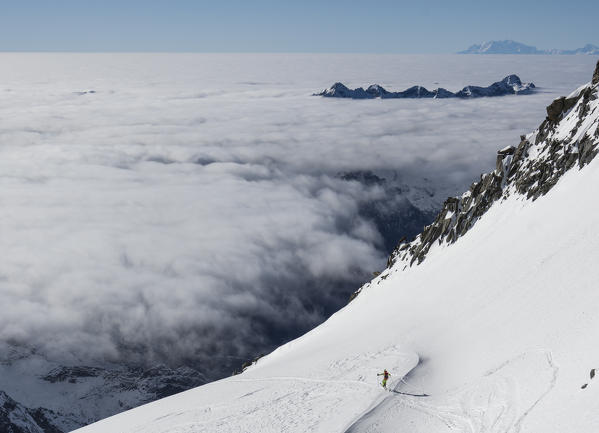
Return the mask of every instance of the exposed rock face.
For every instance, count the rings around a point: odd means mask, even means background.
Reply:
[[[431,225],[426,226],[414,241],[399,244],[389,258],[388,267],[399,261],[409,265],[422,262],[433,245],[444,243],[452,243],[465,234],[490,207],[495,201],[506,198],[512,194],[519,194],[528,199],[535,200],[549,191],[567,171],[576,166],[580,168],[589,163],[599,152],[599,62],[592,83],[570,98],[558,98],[547,107],[547,118],[534,133],[521,137],[520,143],[498,151],[495,171],[481,175],[480,181],[472,184],[469,190],[459,197],[451,197],[446,200],[441,211]]]
[[[313,95],[317,96],[358,99],[372,99],[376,98],[387,99],[391,99],[406,98],[410,99],[425,98],[470,98],[500,96],[512,94],[531,94],[535,88],[534,83],[522,83],[520,79],[517,75],[509,75],[502,80],[494,83],[487,87],[471,86],[467,86],[455,93],[449,91],[443,88],[438,88],[431,91],[421,86],[414,86],[401,92],[389,92],[381,86],[376,84],[370,86],[365,90],[361,87],[352,90],[339,82],[336,83],[328,89]]]
[[[33,432],[58,433],[70,431],[101,419],[146,403],[205,384],[208,380],[201,373],[186,366],[173,369],[163,366],[148,368],[69,366],[62,366],[30,353],[25,349],[15,347],[14,351],[0,361],[0,433],[9,432]],[[27,385],[25,389],[16,378],[22,376],[26,372],[25,381]]]
[[[556,122],[560,120],[562,115],[565,112],[571,109],[575,105],[578,100],[578,96],[570,98],[562,97],[556,99],[546,108],[547,114],[547,119],[552,122]]]
[[[594,74],[592,80],[592,85],[594,85],[599,84],[599,62],[598,60]]]
[[[169,368],[165,366],[159,366],[148,369],[137,368],[133,369],[123,369],[119,371],[114,371],[93,367],[78,366],[74,367],[59,367],[52,370],[42,377],[43,380],[52,383],[60,382],[74,384],[83,383],[93,378],[100,379],[103,384],[103,392],[114,392],[132,390],[142,393],[154,399],[163,398],[188,389],[202,385],[207,382],[206,378],[195,370],[185,367],[181,367],[175,370]]]
[[[52,415],[51,411],[40,409],[30,409],[18,403],[5,393],[0,390],[0,432],[5,433],[62,433],[51,421]]]

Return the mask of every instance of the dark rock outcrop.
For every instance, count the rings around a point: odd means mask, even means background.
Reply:
[[[80,381],[84,378],[96,377],[101,376],[103,370],[99,368],[80,366],[74,367],[61,367],[51,370],[48,374],[43,377],[43,380],[53,383],[62,382],[76,383]]]
[[[509,146],[497,152],[496,168],[493,172],[484,174],[462,196],[448,198],[433,223],[425,227],[413,242],[401,242],[388,259],[388,268],[398,262],[405,262],[406,266],[422,262],[433,245],[454,242],[466,233],[491,206],[496,201],[517,194],[529,199],[535,200],[548,192],[566,172],[576,165],[581,168],[590,162],[599,152],[599,62],[592,83],[570,98],[558,98],[547,107],[547,118],[533,134],[522,136],[518,146]]]
[[[599,84],[599,62],[598,60],[592,79],[592,85],[594,85]]]
[[[575,105],[579,98],[578,96],[570,98],[562,97],[556,99],[546,108],[547,114],[547,119],[552,122],[556,122],[560,120],[562,115],[563,114],[571,109]]]
[[[264,354],[260,354],[251,360],[243,362],[239,370],[237,370],[237,369],[232,372],[232,376],[237,375],[242,373],[246,370],[253,365],[257,364],[257,363],[261,358],[265,356]]]
[[[53,401],[33,403],[13,400],[6,392],[14,395],[19,392],[17,388],[0,390],[0,433],[8,432],[21,433],[64,433],[131,408],[205,384],[208,380],[205,376],[192,368],[184,367],[173,369],[163,366],[148,368],[120,367],[113,369],[83,366],[60,366],[36,375],[40,381],[39,388],[46,395],[53,395]],[[4,365],[10,365],[12,361],[4,360]],[[40,403],[45,407],[37,407]]]
[[[20,404],[14,400],[4,392],[0,390],[0,432],[5,433],[63,433],[51,422],[51,412],[43,409],[30,409]]]
[[[522,83],[520,79],[517,75],[509,75],[502,80],[494,83],[487,87],[471,86],[467,86],[455,93],[449,91],[443,88],[438,88],[431,91],[421,86],[414,86],[401,92],[389,92],[381,86],[376,84],[370,86],[365,90],[361,87],[352,90],[339,82],[336,83],[328,89],[313,95],[317,96],[358,99],[372,99],[376,98],[387,99],[398,99],[405,98],[409,99],[426,98],[468,98],[500,96],[512,94],[531,94],[535,88],[534,83]]]
[[[193,369],[186,367],[180,367],[176,369],[172,369],[165,366],[158,366],[147,369],[137,368],[117,370],[109,370],[94,367],[78,366],[74,367],[57,367],[41,378],[49,383],[66,382],[72,384],[83,382],[91,378],[97,378],[104,384],[103,391],[109,393],[131,390],[136,390],[149,397],[146,402],[141,400],[140,404],[148,402],[158,398],[163,398],[204,384],[208,381],[205,376]]]

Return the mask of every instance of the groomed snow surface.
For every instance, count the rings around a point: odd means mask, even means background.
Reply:
[[[287,432],[502,432],[599,432],[599,379],[589,380],[589,369],[599,366],[599,291],[596,284],[599,279],[599,201],[592,188],[599,183],[599,157],[581,170],[575,168],[568,172],[548,194],[533,202],[514,196],[493,206],[466,235],[453,245],[434,247],[421,265],[403,269],[404,262],[373,280],[356,299],[318,328],[274,351],[244,373],[134,409],[78,430],[82,433]],[[379,386],[376,374],[387,368],[391,373],[390,388],[398,392],[386,392]]]

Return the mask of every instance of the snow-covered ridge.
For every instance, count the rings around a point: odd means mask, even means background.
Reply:
[[[599,304],[598,280],[599,202],[596,195],[588,193],[588,185],[599,185],[599,160],[594,159],[581,170],[568,170],[544,200],[527,200],[519,192],[495,203],[460,242],[431,254],[420,266],[405,266],[401,261],[366,285],[361,296],[312,331],[265,356],[239,376],[228,378],[132,410],[81,429],[84,433],[282,432],[354,433],[407,431],[418,433],[598,432],[599,384],[594,376],[599,350],[592,342],[598,340],[599,318],[594,312]],[[551,133],[563,132],[573,136],[587,129],[586,120],[596,118],[592,106],[578,128],[569,128],[566,119],[577,109],[575,105],[560,113]],[[548,159],[531,145],[521,164]],[[376,379],[384,367],[392,373],[386,393]],[[515,156],[510,146],[500,150],[502,166],[506,158]],[[531,143],[537,142],[533,134],[525,138]],[[599,75],[589,88],[599,83]],[[566,98],[555,106],[566,105]]]
[[[354,89],[350,89],[343,84],[338,82],[329,88],[319,93],[315,93],[314,96],[359,99],[372,99],[376,98],[387,99],[395,99],[408,98],[412,99],[423,98],[467,98],[486,97],[522,94],[531,94],[536,86],[532,83],[523,83],[517,75],[512,74],[486,87],[472,86],[467,86],[455,93],[442,88],[438,88],[431,91],[421,86],[414,86],[399,92],[392,92],[388,91],[378,84],[371,85],[365,90],[361,87]]]
[[[481,175],[480,180],[472,184],[469,190],[459,197],[451,197],[446,200],[440,213],[432,224],[425,227],[422,233],[411,242],[400,243],[388,260],[389,268],[399,260],[409,265],[422,262],[433,244],[453,243],[467,232],[490,207],[496,201],[515,194],[534,200],[548,192],[558,181],[564,173],[576,166],[581,168],[590,162],[598,153],[599,137],[599,61],[593,76],[592,82],[578,89],[569,96],[556,99],[547,108],[547,116],[537,130],[526,136],[521,136],[520,144],[502,149],[497,152],[496,169],[492,172]]]
[[[591,44],[587,44],[583,47],[572,50],[562,50],[558,49],[540,50],[535,47],[511,40],[504,40],[502,41],[487,41],[480,44],[475,44],[469,47],[468,49],[458,52],[458,54],[546,54],[569,55],[579,54],[594,55],[599,54],[599,47]]]

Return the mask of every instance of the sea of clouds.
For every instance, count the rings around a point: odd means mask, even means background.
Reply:
[[[338,173],[359,170],[396,173],[407,185],[426,185],[438,201],[465,188],[483,172],[493,168],[496,149],[519,143],[519,135],[531,131],[543,120],[548,102],[590,80],[596,58],[581,56],[458,56],[226,54],[0,54],[0,167],[0,295],[3,307],[0,317],[0,341],[30,348],[67,363],[192,364],[214,378],[320,323],[346,301],[348,294],[386,264],[385,242],[375,224],[360,212],[361,205],[373,200],[392,200],[382,188],[339,179]],[[310,96],[340,80],[352,88],[376,83],[399,91],[416,84],[457,90],[468,84],[485,86],[513,72],[540,87],[535,95],[470,100],[333,100]]]

